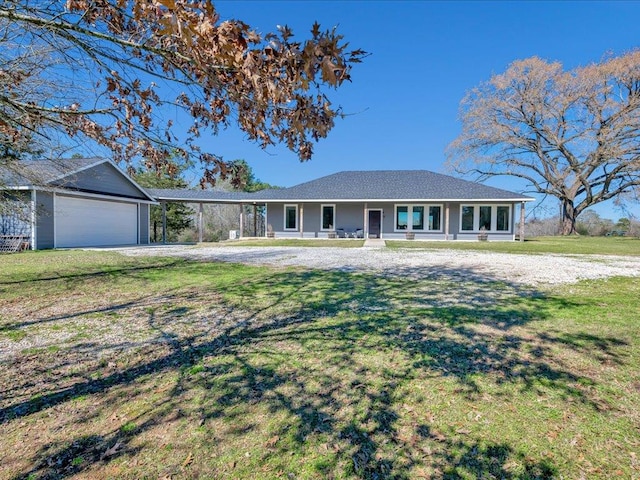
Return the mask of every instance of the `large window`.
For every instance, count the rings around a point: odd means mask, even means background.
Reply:
[[[509,219],[510,219],[510,206],[497,206],[496,225],[496,230],[501,231],[509,231],[510,225]]]
[[[461,231],[474,231],[475,215],[475,208],[472,206],[461,206]]]
[[[440,206],[429,206],[429,220],[428,229],[437,231],[441,230],[441,212],[442,210]]]
[[[285,205],[284,210],[284,226],[285,230],[297,230],[298,206],[296,205]]]
[[[396,206],[396,230],[407,230],[408,226],[408,212],[409,206]]]
[[[441,231],[441,217],[442,207],[439,205],[396,205],[395,210],[395,231]]]
[[[481,231],[483,229],[486,230],[491,230],[491,226],[492,208],[491,206],[479,206],[479,223],[478,227]]]
[[[322,215],[322,219],[321,230],[335,230],[335,205],[322,205],[321,208]]]
[[[424,230],[424,206],[412,206],[412,219],[413,217],[412,226],[412,230]]]
[[[462,205],[460,215],[460,227],[461,231],[478,231],[480,230],[506,232],[510,231],[511,206],[507,205]]]

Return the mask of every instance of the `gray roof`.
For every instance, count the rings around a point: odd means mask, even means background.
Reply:
[[[244,192],[231,192],[219,190],[202,190],[180,189],[160,189],[146,188],[145,190],[153,197],[158,200],[169,201],[190,201],[197,202],[202,201],[207,202],[236,203],[247,199],[251,194]]]
[[[147,199],[155,201],[149,194],[111,160],[104,158],[95,158],[74,158],[56,159],[22,160],[0,164],[0,187],[12,189],[52,188],[59,187],[68,189],[61,180],[72,178],[77,174],[103,164],[110,165],[117,174],[127,181]]]
[[[97,158],[71,158],[69,159],[53,160],[49,159],[12,161],[5,164],[0,165],[0,185],[15,187],[30,187],[46,185],[54,181],[73,174],[109,160]]]
[[[424,170],[387,170],[383,171],[343,171],[288,188],[273,190],[265,190],[254,193],[252,199],[278,201],[329,201],[334,200],[349,201],[382,200],[420,201],[425,200],[476,200],[483,201],[500,200],[531,201],[533,198],[516,193],[461,179]]]
[[[147,189],[150,195],[154,196],[157,200],[194,201],[229,203],[239,202],[250,203],[262,203],[278,201],[367,201],[375,200],[418,201],[495,201],[531,201],[535,199],[517,193],[453,177],[424,170],[387,170],[383,171],[343,171],[311,181],[287,188],[262,190],[254,193],[221,191],[215,190],[193,190]]]
[[[495,201],[531,201],[533,198],[509,191],[425,170],[380,170],[376,171],[343,171],[288,188],[262,190],[254,193],[213,190],[204,190],[144,189],[150,197],[160,200],[170,201],[234,203],[262,203],[277,201],[368,201],[376,200],[395,201]],[[14,171],[0,168],[0,184],[25,186],[42,185],[109,160],[91,158],[86,159],[68,159],[63,162],[46,160],[21,162],[22,167]]]

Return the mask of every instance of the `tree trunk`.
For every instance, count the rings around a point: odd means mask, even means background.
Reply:
[[[576,228],[576,223],[577,213],[574,207],[573,200],[569,199],[561,199],[562,205],[562,228],[561,233],[563,236],[572,235],[578,235]]]

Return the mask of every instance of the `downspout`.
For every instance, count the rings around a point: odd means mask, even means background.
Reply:
[[[241,239],[244,235],[244,205],[242,204],[240,204],[240,221],[239,236]]]

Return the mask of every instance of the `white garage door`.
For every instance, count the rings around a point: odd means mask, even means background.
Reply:
[[[136,244],[138,239],[137,224],[137,204],[113,202],[57,195],[55,199],[55,219],[56,247],[76,247]]]

